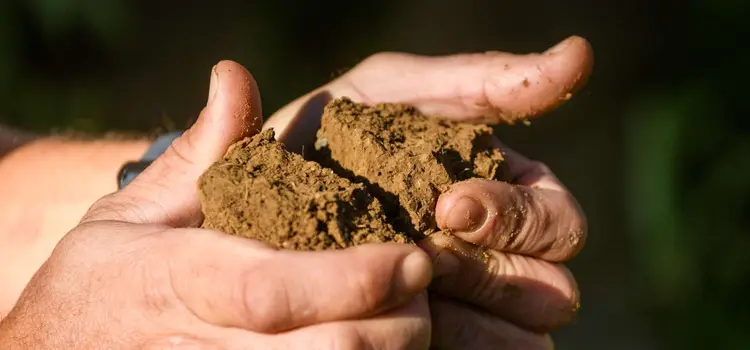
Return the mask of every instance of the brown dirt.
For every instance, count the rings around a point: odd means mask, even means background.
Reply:
[[[452,183],[476,177],[505,181],[507,172],[501,151],[493,146],[493,131],[489,126],[453,122],[426,117],[411,106],[400,104],[382,104],[367,106],[345,98],[333,100],[326,106],[317,136],[316,149],[320,151],[320,162],[349,178],[365,184],[370,192],[381,200],[394,227],[416,239],[436,231],[435,208],[439,195],[447,190]]]
[[[247,138],[232,146],[223,160],[215,163],[199,179],[200,197],[205,218],[203,227],[263,241],[278,247],[297,250],[316,250],[342,248],[365,243],[390,242],[410,243],[409,238],[396,232],[387,222],[381,204],[367,192],[364,186],[343,178],[314,162],[306,161],[299,155],[289,152],[273,139],[273,130],[267,130],[251,138]]]
[[[412,242],[436,231],[435,208],[438,196],[456,182],[475,177],[503,180],[507,173],[501,152],[493,144],[492,129],[487,126],[452,122],[426,117],[410,106],[399,104],[360,105],[345,98],[333,100],[326,106],[315,146],[314,157],[318,162],[304,160],[301,156],[288,151],[274,139],[271,129],[233,145],[224,158],[210,167],[199,180],[200,197],[205,219],[203,227],[267,242],[281,248],[300,250],[337,249],[365,243],[388,242]]]

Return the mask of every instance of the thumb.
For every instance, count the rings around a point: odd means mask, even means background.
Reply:
[[[197,179],[212,163],[220,159],[231,144],[260,130],[262,119],[260,97],[256,82],[250,73],[241,65],[232,61],[222,61],[212,68],[208,102],[193,126],[171,144],[167,151],[156,160],[124,189],[107,196],[96,202],[84,217],[81,222],[100,220],[117,220],[138,223],[157,223],[176,227],[193,226],[199,224],[202,219],[196,185]]]

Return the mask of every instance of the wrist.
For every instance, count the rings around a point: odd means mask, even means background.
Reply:
[[[28,218],[30,214],[37,223],[46,225],[53,224],[62,229],[71,229],[92,203],[99,198],[117,190],[117,173],[125,162],[139,159],[151,143],[147,140],[107,140],[81,141],[56,138],[46,138],[31,142],[13,151],[0,161],[0,192],[4,193],[4,199],[0,204],[0,212],[16,211],[32,209],[32,212],[23,212]],[[69,214],[78,213],[77,217],[66,216],[73,226],[61,227],[59,220],[47,222],[38,216],[42,211],[48,214],[64,213]]]
[[[93,202],[105,195],[117,190],[117,173],[125,162],[139,159],[151,143],[147,140],[117,141],[113,140],[79,141],[56,138],[43,138],[28,143],[14,150],[0,160],[0,192],[3,196],[0,206],[0,253],[6,263],[0,271],[0,280],[5,281],[0,291],[0,315],[8,311],[32,275],[47,258],[60,239],[75,226]]]

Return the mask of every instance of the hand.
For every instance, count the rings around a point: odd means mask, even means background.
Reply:
[[[14,309],[0,324],[0,349],[135,348],[304,349],[359,348],[397,349],[426,348],[429,341],[430,323],[424,291],[431,278],[431,264],[426,254],[415,247],[393,244],[371,245],[338,251],[304,252],[277,250],[262,243],[217,232],[190,227],[201,223],[196,184],[201,173],[224,153],[232,142],[259,130],[260,108],[257,89],[251,76],[237,63],[222,62],[213,69],[209,102],[194,126],[175,142],[165,154],[123,190],[96,201],[77,227],[67,234],[28,285]]]
[[[0,125],[0,160],[9,152],[33,140],[33,136],[29,134]]]
[[[436,348],[457,349],[548,349],[553,347],[545,332],[562,326],[572,318],[578,306],[578,291],[572,275],[559,263],[571,258],[584,246],[586,231],[585,217],[574,199],[546,167],[500,145],[498,140],[498,146],[503,148],[514,179],[512,184],[483,180],[473,180],[456,184],[439,198],[436,216],[440,228],[453,231],[454,235],[434,234],[419,244],[434,258],[436,278],[431,287],[430,305],[433,323],[432,346]],[[298,152],[313,143],[323,107],[331,98],[345,96],[361,103],[398,102],[416,105],[422,112],[462,121],[497,123],[535,117],[562,104],[585,83],[591,71],[592,61],[591,49],[583,38],[571,37],[542,54],[518,55],[497,52],[441,57],[426,57],[395,53],[383,53],[372,56],[341,77],[282,108],[267,121],[263,128],[275,128],[279,139]],[[470,222],[478,223],[475,227],[468,227]]]

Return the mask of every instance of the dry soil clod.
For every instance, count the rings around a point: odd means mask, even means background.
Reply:
[[[300,155],[288,151],[276,141],[272,129],[234,144],[224,158],[211,166],[201,177],[198,183],[202,208],[205,218],[203,227],[266,242],[280,248],[299,250],[338,249],[366,243],[391,242],[410,243],[438,230],[435,220],[435,209],[438,197],[456,182],[476,177],[503,180],[507,174],[501,151],[494,146],[492,129],[488,126],[454,122],[427,117],[408,105],[387,103],[370,106],[355,103],[346,98],[334,99],[326,106],[315,146],[317,162],[304,160]]]
[[[368,193],[363,185],[354,183],[335,174],[330,170],[286,150],[276,141],[272,130],[266,130],[255,136],[241,141],[233,146],[222,160],[212,165],[199,179],[200,198],[205,219],[202,227],[266,242],[280,248],[299,250],[314,250],[344,248],[365,243],[394,242],[406,243],[410,241],[407,237],[394,231],[387,222],[380,203]]]
[[[341,174],[358,182],[364,183],[372,194],[381,200],[386,209],[386,214],[396,229],[417,239],[438,230],[435,220],[435,209],[439,195],[447,190],[451,184],[474,177],[502,180],[507,174],[501,151],[493,143],[493,131],[489,126],[454,122],[425,116],[409,105],[386,103],[370,106],[356,103],[346,98],[332,100],[326,107],[317,136],[316,149],[320,151],[321,162]]]

